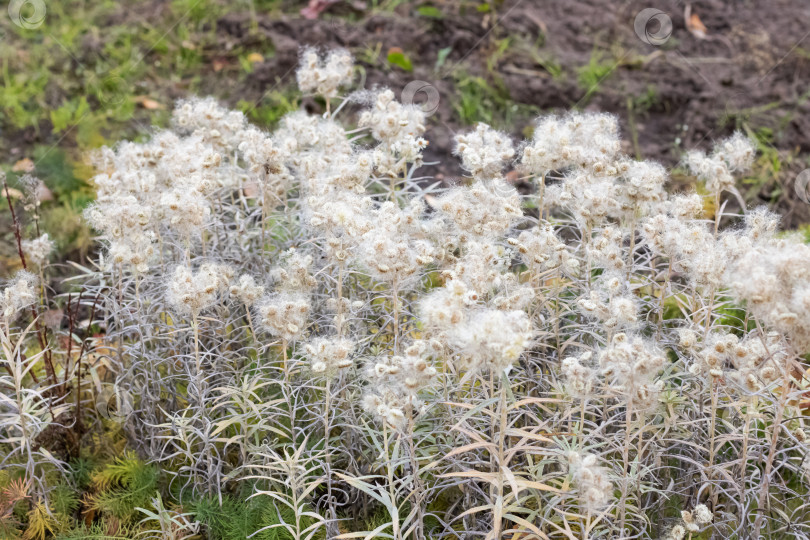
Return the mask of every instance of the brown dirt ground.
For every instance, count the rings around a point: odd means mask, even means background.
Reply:
[[[260,37],[247,37],[248,18],[230,14],[217,27],[223,43],[262,39],[270,40],[277,54],[258,66],[253,77],[238,87],[223,78],[211,78],[211,92],[227,100],[259,99],[264,92],[291,80],[301,45],[344,46],[355,52],[366,71],[365,87],[386,86],[398,91],[413,79],[429,82],[440,91],[441,101],[428,136],[431,146],[427,159],[444,157],[452,148],[452,136],[461,126],[454,111],[459,95],[459,79],[477,75],[507,90],[509,98],[527,110],[562,111],[574,108],[612,112],[620,117],[628,152],[675,166],[686,149],[711,147],[712,141],[729,134],[735,129],[772,130],[770,143],[782,162],[781,169],[747,195],[752,199],[776,204],[790,226],[810,221],[810,210],[791,189],[796,174],[808,166],[807,155],[810,149],[810,4],[799,0],[741,1],[662,2],[591,0],[506,0],[497,10],[497,16],[484,17],[471,8],[464,12],[446,5],[442,20],[416,16],[413,3],[400,6],[394,14],[365,17],[362,4],[339,1],[323,12],[317,21],[292,16],[260,19]],[[635,15],[652,4],[672,18],[673,35],[660,48],[644,43],[633,30]],[[401,47],[413,62],[413,73],[364,62],[363,52],[379,46],[383,56],[392,47]],[[610,70],[590,97],[577,76],[576,67],[588,65],[595,54]],[[706,26],[704,39],[686,29],[686,8]],[[535,115],[515,116],[509,130],[520,139]],[[511,46],[489,67],[499,40],[509,37]],[[448,165],[429,171],[440,176],[458,176],[459,170]],[[563,74],[554,77],[536,58],[562,66]],[[453,48],[442,68],[434,71],[440,49]],[[302,3],[291,2],[287,11],[294,12]]]

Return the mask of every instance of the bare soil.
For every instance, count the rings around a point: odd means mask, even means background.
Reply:
[[[292,81],[301,45],[342,46],[354,51],[365,70],[365,87],[386,86],[398,92],[411,80],[427,81],[439,90],[441,100],[428,135],[431,144],[428,160],[445,156],[452,150],[452,135],[463,127],[456,112],[461,94],[460,82],[478,76],[505,93],[514,105],[533,114],[510,116],[510,125],[498,125],[522,139],[536,112],[576,109],[607,111],[620,116],[629,153],[674,167],[689,148],[709,148],[712,142],[740,128],[761,135],[760,139],[780,157],[779,169],[752,188],[749,198],[776,204],[790,226],[808,221],[810,210],[791,189],[796,174],[808,166],[807,157],[810,147],[810,4],[799,0],[745,1],[658,2],[594,0],[508,0],[485,17],[474,9],[444,7],[442,19],[419,16],[413,3],[400,6],[393,14],[366,16],[363,4],[340,1],[330,5],[315,21],[293,16],[259,19],[259,36],[248,33],[249,17],[231,14],[219,21],[218,31],[222,44],[243,44],[243,40],[270,40],[276,52],[243,84],[235,84],[222,77],[211,77],[211,92],[228,100],[259,99],[266,91]],[[671,18],[673,33],[660,47],[646,43],[634,32],[635,15],[652,4]],[[413,62],[413,72],[366,61],[369,51],[378,50],[384,62],[388,49],[400,47]],[[588,88],[577,73],[595,60],[604,66],[596,87]],[[447,166],[431,171],[441,177],[455,177],[460,171]],[[451,48],[442,68],[435,69],[441,50]],[[687,28],[686,15],[691,14],[692,30],[705,26],[704,36]],[[498,55],[499,41],[508,38],[509,46]],[[302,4],[290,3],[289,12]]]

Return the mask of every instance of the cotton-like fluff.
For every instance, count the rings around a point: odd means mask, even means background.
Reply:
[[[253,306],[264,294],[265,288],[262,286],[256,284],[255,279],[250,275],[244,274],[239,277],[238,282],[230,286],[230,294],[235,297],[246,306],[249,307]]]
[[[117,265],[131,265],[137,272],[144,273],[149,270],[149,263],[154,254],[154,240],[155,236],[152,226],[152,208],[147,204],[143,204],[133,195],[112,194],[104,200],[100,200],[86,209],[84,215],[92,227],[102,232],[109,242],[109,252],[111,262]]]
[[[372,230],[373,226],[371,220],[372,200],[368,197],[344,190],[340,190],[332,195],[319,198],[310,198],[307,203],[312,210],[310,223],[314,228],[335,238],[341,238],[348,244],[357,243],[361,237]]]
[[[810,349],[810,246],[787,239],[780,239],[762,244],[754,247],[734,261],[728,273],[727,281],[737,299],[745,302],[750,312],[769,328],[789,337],[797,352],[802,354]]]
[[[620,186],[616,182],[616,177],[595,176],[590,173],[575,171],[565,177],[562,185],[549,186],[546,190],[546,199],[548,204],[559,206],[568,210],[574,217],[579,225],[585,230],[592,229],[604,223],[611,217],[619,217],[626,213],[623,206]]]
[[[499,374],[508,370],[531,344],[534,334],[530,319],[524,311],[503,311],[495,309],[479,309],[470,313],[465,324],[453,326],[447,333],[448,345],[459,355],[462,366],[468,369],[490,369]]]
[[[778,332],[770,332],[763,338],[756,332],[752,332],[747,336],[735,347],[731,362],[735,369],[731,372],[730,376],[736,379],[737,383],[751,392],[756,392],[775,381],[782,375],[782,371],[786,366],[786,361],[790,354],[782,337]]]
[[[710,192],[715,193],[733,189],[735,184],[734,174],[739,174],[747,172],[753,163],[756,153],[755,145],[751,140],[740,132],[736,132],[733,136],[716,144],[710,156],[701,151],[693,151],[688,153],[685,160],[688,168],[699,178],[706,182],[706,187]]]
[[[584,399],[593,395],[594,386],[597,374],[596,370],[587,365],[592,361],[593,353],[588,351],[577,357],[568,357],[563,360],[561,366],[561,370],[565,380],[565,387],[569,394],[574,397],[580,399]]]
[[[536,287],[530,283],[519,283],[519,277],[512,273],[505,273],[500,281],[500,285],[489,298],[489,305],[502,311],[526,310],[538,296]],[[542,323],[544,319],[541,314],[537,319]]]
[[[596,513],[608,506],[613,498],[613,486],[610,480],[607,468],[599,465],[596,455],[582,452],[572,452],[568,454],[569,470],[572,475],[582,503],[589,513]]]
[[[592,290],[587,296],[584,296],[577,301],[577,304],[586,316],[598,318],[607,329],[623,328],[635,324],[638,320],[638,311],[637,302],[635,298],[631,296],[612,296],[608,299],[603,299],[596,290]]]
[[[237,148],[241,155],[251,179],[260,186],[264,199],[264,204],[272,204],[284,200],[286,193],[294,187],[294,176],[287,165],[291,158],[289,151],[273,137],[266,134],[257,128],[249,127],[243,131],[242,138]]]
[[[419,392],[432,384],[437,376],[437,370],[429,363],[430,349],[428,342],[419,339],[407,347],[403,355],[394,355],[377,358],[367,366],[366,377],[373,386],[380,385],[385,387],[395,394],[400,395],[402,401],[416,407],[420,404],[417,397]]]
[[[334,337],[322,337],[311,340],[305,347],[306,352],[311,364],[311,369],[314,374],[330,377],[334,376],[341,370],[349,368],[353,365],[352,355],[356,347],[356,342],[348,338]]]
[[[668,533],[664,538],[664,540],[682,540],[686,535],[686,529],[682,524],[678,524],[673,526]]]
[[[44,233],[39,237],[33,240],[22,240],[22,248],[27,260],[37,267],[41,267],[47,264],[49,257],[55,248],[55,243],[49,237],[48,233]]]
[[[730,230],[724,231],[717,237],[717,249],[722,251],[725,255],[726,263],[723,268],[733,267],[739,258],[749,253],[752,249],[766,246],[775,242],[775,234],[778,228],[780,218],[763,207],[759,207],[746,214],[744,218],[745,228],[738,230]]]
[[[257,308],[262,326],[272,335],[280,338],[285,341],[289,342],[301,337],[306,330],[308,317],[311,307],[309,296],[299,293],[280,292],[265,297],[258,302]]]
[[[687,239],[693,237],[688,224],[680,218],[669,216],[663,212],[647,219],[642,222],[642,237],[645,243],[658,255],[662,255],[668,258],[675,264],[688,248],[685,246]]]
[[[464,282],[458,279],[451,279],[446,282],[444,287],[439,288],[422,298],[419,304],[420,319],[429,331],[441,333],[465,322],[469,309],[480,301],[481,297],[478,292],[466,286]]]
[[[537,227],[521,232],[517,238],[510,239],[509,243],[517,248],[522,255],[527,266],[536,274],[552,269],[558,269],[566,274],[576,274],[579,269],[579,262],[569,250],[565,243],[559,239],[551,225],[546,222]]]
[[[280,291],[306,293],[310,292],[317,284],[315,278],[311,275],[310,271],[313,261],[312,256],[302,254],[297,250],[292,248],[282,255],[282,263],[272,271],[272,275],[277,284],[277,289]]]
[[[357,259],[375,278],[403,285],[416,276],[419,269],[433,262],[434,250],[432,243],[420,234],[419,223],[422,206],[417,204],[401,210],[393,201],[387,201],[370,212],[370,229],[363,236],[359,244]]]
[[[672,197],[662,203],[662,207],[665,207],[669,214],[674,217],[679,219],[686,220],[698,218],[704,213],[704,205],[702,197],[696,193],[683,194]]]
[[[347,153],[319,154],[310,156],[306,159],[301,160],[300,171],[304,174],[303,186],[307,196],[306,202],[315,211],[336,198],[351,194],[364,195],[374,168],[373,152],[355,150]]]
[[[752,244],[764,242],[772,240],[778,230],[780,220],[780,216],[770,211],[765,207],[759,207],[752,210],[745,215],[744,219],[746,227],[745,234]]]
[[[622,272],[626,265],[623,247],[624,234],[622,230],[616,227],[608,226],[602,229],[599,233],[586,247],[586,251],[595,267],[614,272]]]
[[[21,311],[36,302],[37,296],[36,287],[38,280],[33,274],[25,271],[20,271],[15,275],[14,279],[10,281],[4,289],[0,298],[0,312],[7,321],[11,321],[15,319]]]
[[[682,511],[681,516],[686,530],[691,533],[700,531],[701,526],[709,524],[713,519],[713,513],[703,504],[698,504],[693,511]]]
[[[299,67],[295,74],[300,90],[306,94],[316,93],[327,99],[337,97],[339,88],[350,84],[352,79],[353,61],[351,54],[347,50],[341,49],[332,50],[327,54],[321,56],[315,48],[304,48],[301,53]]]
[[[227,155],[237,148],[242,139],[242,134],[248,127],[247,120],[242,112],[228,109],[222,106],[213,98],[193,98],[178,103],[173,112],[172,121],[177,131],[182,135],[193,135],[199,138],[202,142]],[[188,156],[192,159],[199,159],[200,154]]]
[[[301,168],[299,172],[309,175],[313,171],[305,167],[306,162],[314,159],[319,162],[327,165],[329,156],[342,156],[351,154],[353,148],[345,129],[340,123],[330,118],[309,115],[304,111],[295,111],[283,116],[273,137],[277,142],[290,156],[290,162],[297,167]]]
[[[516,190],[503,179],[493,179],[486,182],[479,181],[468,187],[455,188],[437,199],[433,206],[451,221],[453,225],[460,233],[478,236],[492,237],[502,234],[522,216],[519,196]]]
[[[406,404],[402,402],[401,398],[389,389],[383,387],[375,391],[371,391],[366,394],[363,399],[363,405],[366,411],[373,415],[375,419],[396,430],[402,430],[406,427],[407,421],[406,415],[404,411]]]
[[[200,192],[191,191],[184,187],[179,187],[161,195],[159,204],[167,225],[186,239],[194,238],[200,234],[211,212],[210,203]]]
[[[507,273],[512,257],[512,251],[489,239],[484,239],[480,241],[474,240],[469,241],[464,244],[464,253],[450,269],[444,271],[443,275],[451,279],[463,281],[466,287],[475,291],[481,299],[487,298],[496,291],[505,287],[514,275]]]
[[[421,137],[425,130],[425,115],[420,107],[413,105],[404,105],[396,101],[392,90],[383,90],[378,93],[370,110],[366,110],[360,115],[359,126],[370,128],[372,136],[383,144],[374,151],[374,161],[378,171],[387,176],[396,176],[400,171],[404,163],[421,164],[421,152],[427,145],[427,141]]]
[[[475,179],[491,179],[499,176],[503,169],[504,164],[512,160],[515,155],[514,145],[507,135],[496,131],[486,124],[480,122],[473,131],[455,136],[456,144],[455,153],[461,157],[462,165]]]
[[[739,339],[736,335],[729,333],[724,333],[716,332],[709,335],[705,341],[702,348],[694,352],[696,361],[690,366],[690,372],[698,374],[708,374],[714,377],[721,377],[725,368],[729,368],[731,364],[730,359],[736,355]],[[685,344],[691,344],[694,340],[687,329],[681,332],[681,342]]]
[[[635,410],[641,410],[649,408],[654,405],[663,386],[663,382],[654,380],[663,368],[666,360],[664,354],[653,345],[642,338],[637,336],[629,336],[623,332],[614,335],[609,345],[600,351],[599,358],[602,374],[607,381],[611,389],[624,396],[630,406]]]
[[[691,330],[685,329],[680,332],[680,346],[695,360],[690,366],[690,373],[718,378],[725,377],[735,382],[741,387],[753,393],[773,382],[779,377],[788,353],[783,342],[778,333],[772,332],[762,338],[757,329],[742,339],[731,333],[713,332],[697,347],[697,337]]]
[[[219,293],[228,292],[230,282],[234,274],[233,269],[227,265],[212,263],[202,265],[196,273],[186,266],[177,266],[168,282],[168,302],[178,313],[195,317],[199,315],[202,311],[212,306],[217,301]]]
[[[694,286],[713,287],[717,289],[722,283],[729,261],[739,255],[742,249],[728,242],[731,238],[724,235],[718,238],[701,222],[691,222],[664,214],[658,214],[642,222],[642,236],[645,242],[657,253],[669,258],[674,270],[686,274]]]
[[[624,180],[623,189],[619,192],[626,202],[626,207],[630,215],[637,213],[647,214],[660,203],[666,199],[666,193],[664,189],[668,176],[665,168],[657,163],[642,161],[629,161],[627,165],[627,169],[622,176]]]
[[[583,113],[573,112],[564,117],[548,116],[539,119],[534,131],[533,140],[524,148],[521,164],[524,169],[535,175],[544,175],[552,171],[561,171],[574,167],[604,166],[616,157],[620,149],[618,122],[616,116],[605,114]]]

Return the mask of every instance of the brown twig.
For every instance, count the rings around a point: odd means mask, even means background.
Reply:
[[[81,360],[86,349],[87,339],[83,339],[77,360],[77,379],[76,402],[76,421],[77,443],[77,450],[80,455],[81,449],[82,422],[81,409],[81,389],[82,381]],[[101,293],[99,292],[96,296],[92,305],[89,318],[88,331],[89,332],[92,326],[95,315],[98,300]]]
[[[11,200],[10,191],[7,184],[5,173],[0,173],[2,180],[5,195],[12,218],[14,232],[18,254],[23,269],[27,271],[27,265],[22,245],[22,237],[20,227],[13,204]],[[46,344],[44,332],[39,322],[37,311],[35,305],[31,305],[31,310],[34,320],[39,343],[45,359],[46,368],[49,378],[55,383],[57,382],[50,356],[46,348]],[[39,384],[38,378],[33,369],[30,372],[35,383]]]

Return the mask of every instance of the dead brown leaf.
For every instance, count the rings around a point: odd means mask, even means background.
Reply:
[[[147,96],[135,96],[134,101],[145,109],[150,110],[162,109],[165,107],[155,100],[152,99]]]
[[[708,30],[701,20],[697,13],[691,13],[691,5],[687,4],[684,15],[685,15],[686,27],[697,39],[706,39],[708,34]]]
[[[12,167],[12,171],[16,172],[20,172],[29,173],[33,172],[35,167],[33,161],[29,158],[26,157],[16,162]]]

